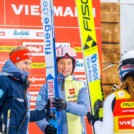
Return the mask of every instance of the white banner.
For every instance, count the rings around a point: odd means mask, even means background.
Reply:
[[[130,4],[121,3],[126,1],[122,0],[119,0],[121,1],[120,10],[120,28],[121,26],[120,30],[121,40],[120,39],[121,49],[121,53],[125,53],[123,52],[134,49],[134,13],[133,15],[134,11],[134,4],[130,3],[132,4],[128,3]],[[130,2],[130,0],[126,0],[129,2]]]

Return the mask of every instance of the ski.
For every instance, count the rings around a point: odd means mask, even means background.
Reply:
[[[101,71],[99,58],[98,47],[96,38],[96,34],[94,20],[93,13],[92,0],[75,0],[78,14],[79,29],[80,33],[83,56],[85,66],[87,83],[89,91],[89,95],[91,112],[94,115],[96,115],[100,117],[101,119],[103,112],[102,107],[102,103],[104,99],[104,97],[101,82]]]
[[[53,98],[58,97],[59,97],[58,93],[57,76],[57,72],[56,55],[55,37],[54,34],[54,17],[53,4],[53,0],[41,0],[41,13],[43,28],[44,46],[44,50],[46,66],[46,81],[48,88],[48,97],[50,100],[50,108],[52,119],[49,120],[49,123],[53,125],[56,129],[57,127],[57,134],[60,134],[59,115],[60,113],[56,111],[57,110],[53,107],[52,106],[52,102]]]

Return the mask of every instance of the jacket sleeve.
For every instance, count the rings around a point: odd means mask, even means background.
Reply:
[[[36,110],[40,110],[43,109],[47,102],[47,98],[46,85],[43,85],[39,92],[39,93],[36,100]],[[44,128],[45,128],[47,124],[49,124],[45,118],[39,121],[37,121],[37,124],[40,129],[44,132]]]
[[[97,121],[94,123],[95,133],[98,134],[113,134],[114,127],[113,129],[114,125],[113,124],[113,116],[112,107],[112,103],[115,97],[115,94],[112,94],[110,95],[105,99],[103,109],[104,113],[103,114],[103,121]]]
[[[84,85],[84,87],[80,89],[78,96],[78,100],[75,104],[75,102],[67,102],[67,107],[66,112],[67,112],[80,116],[85,116],[89,109],[89,102],[88,91],[86,87]]]
[[[34,110],[30,111],[30,122],[38,121],[46,117],[46,110],[44,109],[40,110]]]
[[[9,86],[8,81],[6,78],[2,77],[0,77],[0,110],[2,105],[3,105],[6,95],[6,94],[8,90],[8,84]]]

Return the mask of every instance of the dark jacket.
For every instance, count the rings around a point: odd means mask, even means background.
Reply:
[[[27,132],[28,121],[37,121],[44,118],[45,116],[45,111],[44,109],[39,111],[40,110],[29,111],[29,103],[27,95],[27,89],[29,85],[27,78],[28,77],[28,73],[22,71],[14,65],[11,61],[12,60],[7,60],[9,61],[6,61],[2,69],[2,72],[0,72],[0,131],[9,131],[8,134],[26,134]],[[5,126],[5,129],[2,130],[2,124],[6,125]],[[8,116],[9,114],[9,118],[7,118]],[[9,126],[8,124],[7,122],[9,122]],[[9,113],[10,110],[10,115]]]

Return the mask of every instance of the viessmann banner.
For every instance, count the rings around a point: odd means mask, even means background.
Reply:
[[[45,74],[46,73],[45,69],[46,65],[45,64],[45,60],[43,50],[43,32],[42,28],[41,17],[40,0],[1,0],[0,9],[1,18],[0,21],[0,70],[4,63],[8,58],[8,54],[13,47],[22,45],[27,47],[32,53],[33,57],[33,62],[31,66],[31,70],[30,74],[29,79],[31,83],[29,90],[31,97],[31,109],[35,109],[35,103],[37,95],[41,87],[46,81]],[[80,39],[79,26],[78,28],[77,10],[75,4],[75,0],[54,0],[54,7],[55,19],[54,17],[55,28],[56,46],[70,46],[75,49],[77,53],[77,57],[75,73],[76,78],[84,80],[86,79],[83,61],[82,54]],[[97,41],[101,51],[100,21],[100,0],[93,0],[93,10],[95,21],[96,33],[97,37]],[[31,123],[29,128],[30,134],[43,134],[36,125],[36,123]],[[91,133],[91,128],[87,122],[88,133],[92,134]],[[86,119],[85,120],[87,123]]]

